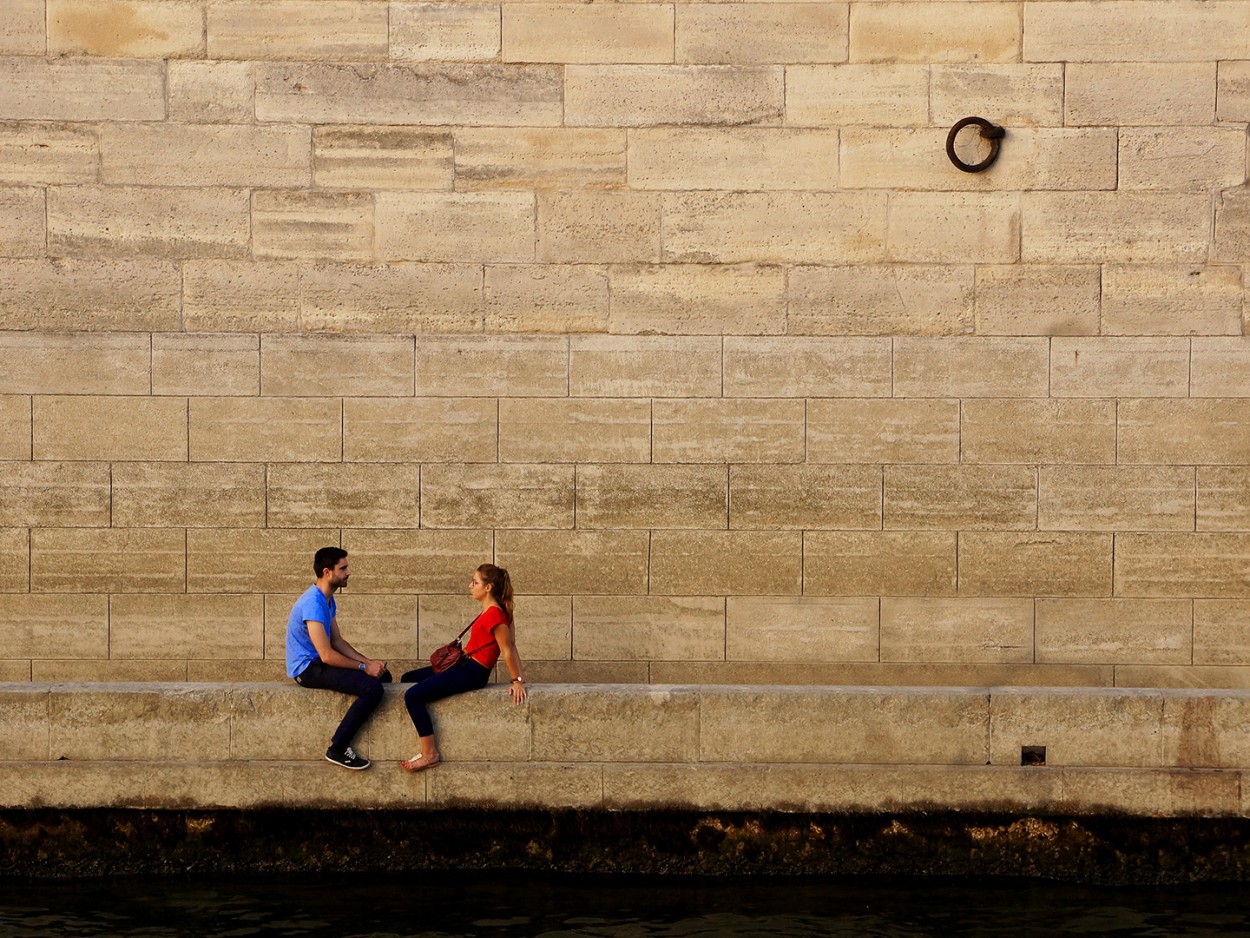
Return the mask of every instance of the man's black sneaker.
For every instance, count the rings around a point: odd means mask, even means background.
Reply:
[[[352,770],[360,770],[367,769],[371,764],[370,760],[357,755],[350,745],[341,749],[331,746],[326,750],[325,757],[328,761]]]

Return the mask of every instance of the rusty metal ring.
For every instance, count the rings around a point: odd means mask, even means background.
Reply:
[[[974,116],[963,118],[954,124],[948,134],[946,141],[946,150],[949,160],[960,170],[967,173],[978,173],[990,167],[998,157],[1001,139],[1006,135],[1005,129],[983,118]],[[981,138],[990,141],[990,152],[981,162],[973,164],[967,163],[960,159],[955,150],[955,141],[960,131],[970,125],[977,125]]]

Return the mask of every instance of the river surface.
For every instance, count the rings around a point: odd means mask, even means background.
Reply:
[[[1118,936],[1250,935],[1250,889],[1235,884],[1152,887],[1095,887],[1022,880],[610,877],[492,873],[410,874],[398,876],[143,877],[50,882],[0,880],[0,936],[145,936],[190,936],[338,938],[414,938],[543,936],[547,938],[810,938],[817,936],[1079,935]]]

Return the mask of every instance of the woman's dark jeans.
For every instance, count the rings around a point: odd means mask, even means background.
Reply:
[[[390,672],[385,670],[379,678],[375,678],[356,668],[340,668],[327,665],[320,661],[312,661],[294,680],[303,687],[332,690],[357,697],[349,708],[331,740],[331,745],[340,748],[350,745],[356,734],[383,699],[383,684],[392,682]]]
[[[488,683],[491,671],[475,661],[467,658],[439,674],[429,666],[406,672],[400,679],[401,683],[416,683],[405,692],[405,705],[420,737],[433,736],[433,726],[426,704],[461,693],[482,688]]]

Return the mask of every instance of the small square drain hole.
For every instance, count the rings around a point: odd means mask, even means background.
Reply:
[[[1044,766],[1046,763],[1046,746],[1022,746],[1021,751],[1021,760],[1020,764],[1023,766]]]

